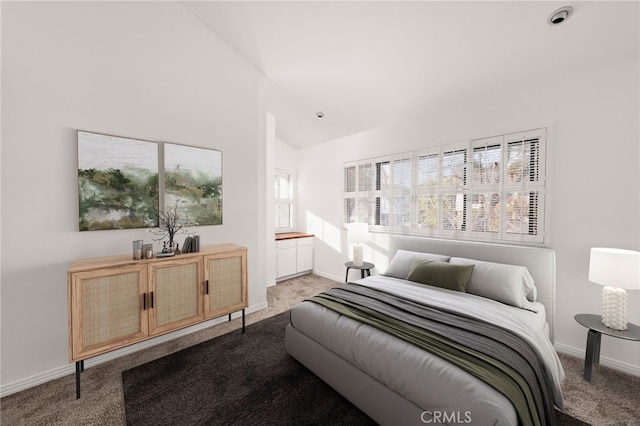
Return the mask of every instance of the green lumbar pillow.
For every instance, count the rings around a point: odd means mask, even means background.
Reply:
[[[455,265],[444,262],[421,259],[413,259],[407,280],[415,282],[439,287],[457,291],[465,292],[473,269],[474,265]]]

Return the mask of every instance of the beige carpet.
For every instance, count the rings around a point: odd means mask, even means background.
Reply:
[[[73,374],[0,399],[0,424],[5,425],[125,425],[124,403],[121,372],[230,331],[238,332],[241,323],[238,318],[230,322],[218,325],[91,368],[82,373],[82,399],[75,400],[75,379]],[[565,355],[560,355],[567,375],[563,388],[565,396],[565,410],[568,414],[594,425],[640,425],[640,378],[630,376],[599,366],[594,368],[592,383],[587,383],[582,378],[582,361]],[[308,275],[283,282],[267,290],[269,308],[246,316],[248,325],[286,310],[308,297],[335,285],[335,282],[313,275]]]
[[[566,413],[591,424],[595,426],[613,425],[640,426],[640,377],[632,376],[598,365],[593,367],[592,378],[590,383],[583,379],[584,360],[566,355],[560,353],[560,358],[566,374],[566,378],[562,385]]]

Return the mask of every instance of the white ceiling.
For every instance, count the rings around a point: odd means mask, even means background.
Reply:
[[[464,100],[555,78],[590,67],[640,55],[639,2],[587,1],[578,2],[512,1],[485,2],[481,1],[352,1],[243,2],[196,1],[181,3],[269,78],[271,86],[268,96],[268,109],[277,116],[277,137],[292,146],[300,148],[454,106]],[[576,10],[571,18],[560,26],[549,26],[546,21],[553,11],[568,4]],[[326,117],[319,119],[314,114],[323,111]]]

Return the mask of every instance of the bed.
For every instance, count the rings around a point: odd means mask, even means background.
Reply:
[[[381,425],[442,424],[514,425],[521,424],[554,424],[554,407],[562,408],[561,383],[565,375],[552,343],[555,311],[555,254],[551,249],[391,235],[389,246],[390,265],[384,273],[338,286],[292,308],[290,323],[285,330],[285,345],[288,353],[340,393],[375,421]],[[442,276],[456,284],[426,285],[418,281],[431,280]],[[496,287],[492,282],[503,279],[519,281],[515,286]],[[476,367],[476,362],[487,367]]]

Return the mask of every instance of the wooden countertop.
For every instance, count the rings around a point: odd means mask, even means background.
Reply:
[[[290,232],[286,233],[276,233],[275,235],[275,239],[276,241],[283,240],[299,238],[313,237],[315,235],[313,234],[304,233],[298,232]]]

